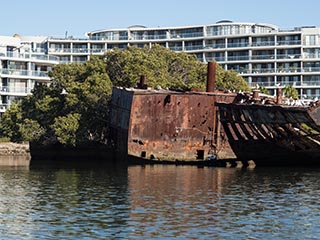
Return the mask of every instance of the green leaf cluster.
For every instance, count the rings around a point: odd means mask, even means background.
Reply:
[[[284,87],[284,93],[285,97],[295,99],[293,100],[297,100],[299,97],[299,95],[297,89],[290,85],[288,85]]]
[[[60,64],[55,67],[50,74],[52,82],[49,86],[45,85],[41,85],[35,86],[32,95],[26,97],[21,103],[13,105],[2,117],[0,129],[3,136],[8,137],[13,141],[17,142],[22,141],[38,141],[45,144],[60,144],[74,146],[78,144],[84,144],[89,141],[103,143],[106,141],[108,116],[108,105],[111,94],[112,84],[106,71],[105,63],[102,58],[92,56],[91,60],[82,64]]]
[[[147,84],[151,87],[158,87],[174,89],[188,90],[194,88],[205,90],[207,71],[207,65],[198,61],[196,56],[181,52],[178,53],[165,48],[159,45],[153,45],[152,48],[145,47],[144,49],[133,47],[129,47],[123,50],[117,49],[107,52],[104,58],[107,68],[107,72],[111,80],[115,86],[131,87],[135,87],[141,75],[147,75]],[[250,89],[243,78],[233,71],[226,71],[217,65],[216,75],[217,77],[216,83],[218,88],[226,90],[241,90],[245,91]]]

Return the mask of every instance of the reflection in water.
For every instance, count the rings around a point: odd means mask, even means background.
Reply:
[[[201,234],[215,234],[215,229],[209,229],[219,221],[216,214],[221,206],[218,203],[225,185],[232,184],[233,179],[242,172],[238,169],[210,168],[199,168],[187,166],[159,166],[153,167],[148,166],[146,167],[133,167],[129,169],[129,185],[132,209],[131,208],[130,220],[133,222],[139,222],[142,224],[131,233],[140,236],[154,237],[161,235],[165,237],[175,237],[183,235],[191,237],[197,237]]]
[[[128,168],[116,166],[62,166],[19,168],[0,167],[0,239],[108,239],[112,238],[129,239],[169,238],[192,239],[288,239],[314,239],[320,236],[320,207],[319,203],[320,185],[320,172],[316,169],[257,169],[250,171],[243,171],[239,169],[215,168],[200,168],[189,166],[133,166]]]

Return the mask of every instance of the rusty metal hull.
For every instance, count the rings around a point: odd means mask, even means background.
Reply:
[[[115,88],[113,92],[111,112],[111,136],[110,138],[115,150],[121,154],[145,159],[165,161],[198,161],[205,160],[207,156],[218,151],[221,158],[236,158],[223,131],[218,130],[220,127],[217,123],[215,102],[233,102],[236,94],[220,94],[212,93],[184,92],[145,90],[122,89]]]
[[[320,128],[317,120],[317,115],[320,109],[312,109],[312,114],[309,108],[303,107],[288,107],[269,105],[259,105],[233,104],[217,103],[219,110],[221,123],[226,134],[231,147],[239,160],[245,162],[249,160],[253,160],[257,166],[296,165],[320,165]]]

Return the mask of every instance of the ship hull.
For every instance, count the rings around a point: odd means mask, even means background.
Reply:
[[[320,129],[317,123],[309,113],[308,108],[298,107],[284,107],[277,105],[272,106],[260,105],[233,104],[217,103],[219,110],[220,118],[223,128],[227,135],[229,143],[238,160],[245,162],[253,160],[257,166],[293,166],[300,165],[305,166],[316,165],[320,165]]]

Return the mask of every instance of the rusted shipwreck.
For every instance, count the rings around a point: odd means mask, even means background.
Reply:
[[[219,112],[221,124],[228,139],[230,145],[238,160],[245,163],[249,160],[253,160],[258,166],[276,166],[301,165],[305,166],[312,165],[320,165],[320,136],[319,117],[320,111],[318,106],[311,106],[307,107],[266,104],[262,105],[258,98],[258,103],[237,103],[229,104],[220,102],[216,104]]]
[[[260,97],[256,90],[251,94],[230,93],[215,91],[215,63],[208,63],[208,78],[206,92],[185,92],[149,89],[145,84],[145,78],[142,77],[138,89],[114,88],[112,98],[110,132],[110,143],[115,152],[131,160],[137,160],[167,162],[203,163],[211,156],[216,156],[218,160],[226,160],[232,162],[239,160],[245,165],[252,161],[259,165],[320,164],[320,129],[319,125],[320,113],[319,107],[298,107],[281,105],[281,92],[274,101],[266,97]]]

